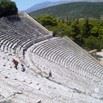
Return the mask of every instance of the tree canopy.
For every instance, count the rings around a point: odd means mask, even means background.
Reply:
[[[103,49],[103,20],[101,19],[86,18],[78,19],[71,19],[73,20],[66,18],[68,19],[61,19],[57,17],[49,15],[48,16],[42,15],[44,16],[40,16],[36,18],[38,21],[48,29],[49,29],[49,30],[54,32],[55,36],[67,36],[71,38],[73,40],[78,44],[84,48],[88,49],[86,50],[96,49],[100,50]]]
[[[0,0],[0,17],[4,17],[17,14],[18,13],[18,9],[15,3],[16,2],[14,2],[10,0]]]

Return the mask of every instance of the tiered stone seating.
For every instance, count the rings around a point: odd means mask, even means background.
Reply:
[[[16,16],[6,17],[8,18],[4,17],[6,18],[0,18],[0,41],[1,39],[0,45],[1,49],[6,52],[11,51],[13,50],[15,54],[17,50],[15,50],[19,47],[21,51],[23,47],[24,51],[28,50],[26,49],[28,48],[36,42],[38,42],[45,39],[45,37],[50,38],[51,36],[52,35],[48,35],[51,33],[47,30],[43,30],[45,29],[40,26],[39,28],[38,24],[35,23],[37,22],[32,22],[29,18],[29,16],[27,14],[23,15],[20,14],[19,16],[21,17],[17,18]],[[43,39],[40,39],[41,38]]]
[[[84,71],[90,74],[100,78],[103,78],[103,67],[98,63],[97,62],[97,61],[86,52],[83,50],[78,46],[70,40],[68,40],[60,38],[54,38],[50,39],[41,43],[41,44],[34,46],[34,48],[32,50],[33,53],[43,58],[62,66],[65,68],[67,68],[75,71],[80,72]]]
[[[102,85],[103,87],[103,81],[100,79],[103,79],[103,67],[97,63],[97,61],[89,55],[88,54],[87,52],[83,50],[73,42],[71,40],[67,39],[59,38],[60,37],[53,38],[50,32],[49,32],[39,24],[35,21],[32,20],[28,15],[24,14],[23,16],[23,14],[18,18],[14,16],[6,18],[0,18],[0,62],[1,60],[0,75],[1,79],[0,82],[1,86],[0,87],[0,98],[3,97],[3,100],[0,99],[0,101],[4,103],[6,99],[13,99],[12,103],[13,102],[18,103],[20,102],[27,103],[41,102],[46,103],[56,102],[54,103],[63,103],[67,102],[71,100],[71,102],[69,103],[74,103],[76,99],[76,103],[85,102],[91,102],[102,103],[103,93],[102,89],[103,91]],[[18,63],[18,65],[16,69],[14,61],[15,59]],[[25,59],[19,58],[20,57],[24,57],[25,55]],[[10,55],[9,53],[15,54],[14,55]],[[31,100],[30,95],[32,95],[32,99]],[[98,95],[98,90],[100,91]],[[98,96],[102,97],[100,98],[100,100]],[[16,54],[20,54],[19,55],[15,55]],[[25,71],[22,70],[25,69]],[[95,92],[96,89],[96,94]],[[88,95],[88,100],[87,98]]]

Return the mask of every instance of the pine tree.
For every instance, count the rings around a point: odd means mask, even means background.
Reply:
[[[88,19],[86,19],[84,24],[83,27],[82,33],[83,37],[87,37],[86,38],[90,36],[91,34],[91,30],[93,26],[90,24]]]

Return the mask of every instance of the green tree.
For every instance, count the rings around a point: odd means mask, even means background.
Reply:
[[[72,37],[70,34],[71,29],[67,24],[62,22],[58,22],[56,26],[53,26],[49,29],[52,31],[53,31],[56,36],[62,36],[60,37],[67,36]]]
[[[44,15],[36,18],[42,25],[47,26],[53,26],[57,25],[57,21],[56,17],[49,15]]]
[[[91,50],[92,49],[96,49],[100,50],[100,42],[99,38],[92,36],[87,37],[89,38],[85,38],[84,43],[85,47],[86,47]]]
[[[16,6],[15,2],[8,0],[1,0],[0,3],[0,17],[12,15],[14,15],[18,13],[18,8]]]
[[[97,26],[93,26],[93,28],[91,30],[91,34],[96,37],[100,36],[99,35],[99,28]]]
[[[75,42],[82,46],[83,41],[82,38],[83,40],[81,33],[81,29],[79,28],[81,28],[79,23],[79,19],[75,19],[77,20],[71,22],[73,23],[69,26],[71,26],[71,32],[70,33],[72,37]]]
[[[84,24],[83,25],[82,32],[82,36],[86,38],[88,38],[91,34],[91,30],[93,26],[91,25],[93,24],[90,24],[88,19],[86,19]]]

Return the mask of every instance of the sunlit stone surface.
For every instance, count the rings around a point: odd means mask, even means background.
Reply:
[[[0,103],[103,103],[103,67],[90,55],[67,37],[62,38],[58,37],[52,37],[52,33],[50,32],[39,24],[26,14],[20,14],[20,17],[18,18],[14,16],[7,18],[0,18]]]

